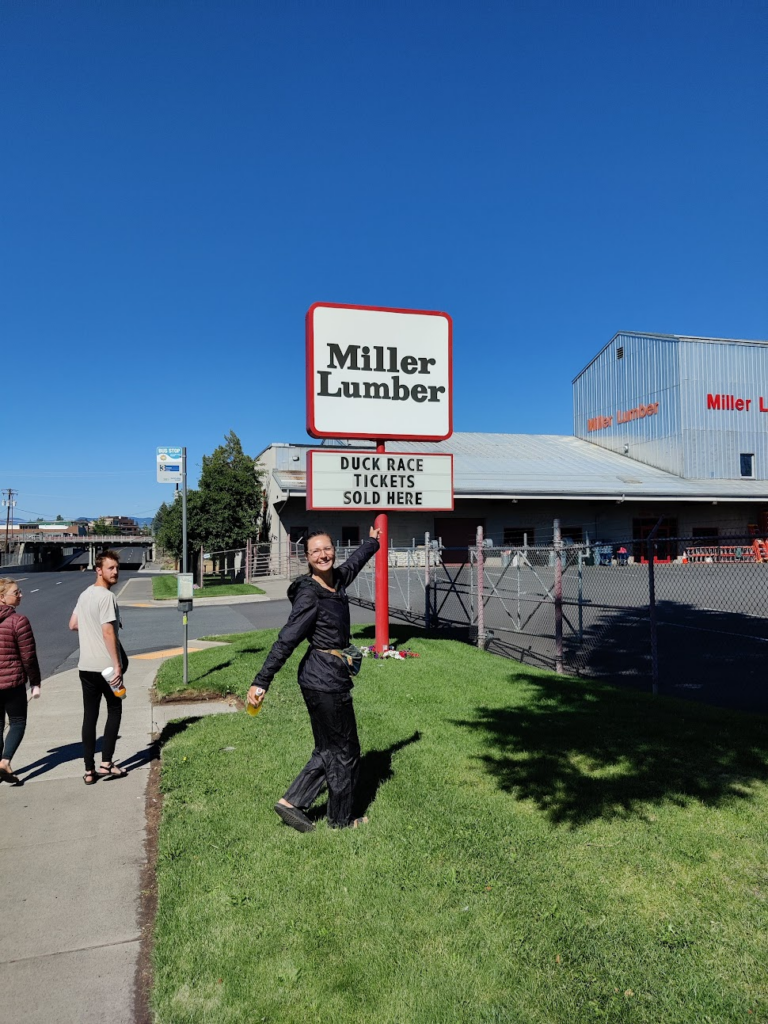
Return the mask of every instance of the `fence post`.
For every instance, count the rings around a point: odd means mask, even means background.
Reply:
[[[425,568],[424,591],[425,611],[424,609],[425,623],[425,628],[429,630],[431,621],[430,608],[430,569],[429,565],[430,551],[430,534],[426,531],[424,544],[425,556]]]
[[[583,574],[582,570],[583,562],[583,551],[580,549],[578,553],[578,629],[579,643],[583,643]]]
[[[201,544],[199,556],[200,560],[199,567],[199,586],[202,591],[204,584],[204,545]]]
[[[484,604],[484,565],[483,530],[482,526],[478,526],[476,536],[477,564],[477,625],[478,629],[477,638],[477,645],[482,651],[485,647]]]
[[[406,585],[407,589],[406,603],[408,612],[411,612],[410,599],[410,584],[412,560],[415,560],[415,537],[411,551],[406,557],[407,565]]]
[[[555,670],[557,674],[563,674],[563,637],[562,614],[562,548],[560,522],[558,517],[554,521],[554,546],[555,560],[554,597],[555,619],[555,643],[556,647],[555,660]]]
[[[432,591],[433,595],[432,600],[433,601],[432,608],[433,612],[430,619],[432,628],[439,628],[438,586],[437,564],[435,567],[436,571],[432,576]],[[442,548],[442,538],[438,538],[435,542],[437,546],[435,549],[438,553],[442,564],[442,558],[441,554]]]
[[[657,625],[655,591],[656,534],[658,529],[663,521],[663,517],[661,517],[648,536],[649,574],[649,613],[650,635],[652,678],[652,693],[657,696],[659,679],[657,635]]]
[[[245,582],[249,584],[251,580],[252,552],[252,542],[250,538],[248,538],[246,544],[246,559]]]

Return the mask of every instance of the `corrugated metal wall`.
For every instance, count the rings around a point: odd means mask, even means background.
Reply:
[[[733,342],[680,342],[681,404],[685,477],[704,479],[741,479],[740,454],[754,454],[754,479],[768,480],[768,346]]]
[[[678,340],[673,337],[656,337],[649,335],[618,334],[574,382],[574,433],[579,437],[619,453],[626,453],[633,459],[681,475],[684,469],[683,452],[680,440],[680,394],[678,364]],[[609,425],[589,430],[590,421],[610,419]],[[650,405],[655,408],[652,415],[639,415]],[[629,419],[632,410],[638,410],[637,417]]]
[[[741,479],[740,454],[754,454],[754,478],[768,480],[768,344],[727,341],[698,341],[669,336],[618,334],[574,381],[574,434],[582,439],[690,479]]]

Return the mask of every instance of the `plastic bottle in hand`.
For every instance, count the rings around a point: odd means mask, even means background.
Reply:
[[[263,701],[257,706],[252,705],[246,701],[246,710],[249,715],[254,716],[258,715],[262,709],[263,705]],[[266,692],[261,688],[257,686],[256,691],[257,695],[262,696]]]
[[[114,668],[110,666],[105,669],[101,673],[103,677],[110,685],[115,696],[121,699],[124,699],[126,695],[126,689],[121,677],[120,682],[115,685],[111,681],[114,676]]]

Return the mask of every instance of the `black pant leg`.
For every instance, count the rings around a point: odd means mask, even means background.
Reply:
[[[85,767],[86,771],[93,771],[95,767],[96,730],[101,696],[101,689],[99,685],[99,680],[103,680],[99,673],[93,672],[79,671],[82,690],[84,711],[81,735],[83,747]]]
[[[324,733],[321,726],[322,716],[313,713],[316,691],[308,690],[302,690],[302,694],[309,713],[315,746],[310,759],[288,788],[283,798],[294,806],[304,810],[308,809],[317,798],[327,787],[325,765],[320,755],[320,749],[323,743],[323,737]]]
[[[101,676],[102,691],[107,707],[107,712],[102,749],[102,762],[109,762],[113,760],[122,714],[123,703],[121,698],[116,697],[110,685]]]
[[[305,696],[316,741],[316,752],[325,770],[325,780],[328,790],[328,823],[333,827],[345,827],[351,823],[354,793],[360,762],[360,749],[351,692],[338,692],[306,691]]]
[[[112,761],[122,713],[122,701],[114,695],[111,688],[99,672],[79,671],[82,689],[84,712],[82,731],[85,767],[87,771],[95,769],[96,733],[101,697],[104,696],[107,706],[107,714],[102,751],[102,761]]]
[[[328,813],[328,821],[331,826],[344,827],[351,825],[355,790],[359,773],[361,753],[351,692],[334,693],[334,716],[330,747],[327,754],[326,778],[329,792]]]
[[[2,758],[10,761],[16,752],[25,733],[28,707],[27,702],[26,686],[24,684],[0,691],[0,737],[2,737],[2,730],[5,715],[8,715],[9,727],[2,750]]]

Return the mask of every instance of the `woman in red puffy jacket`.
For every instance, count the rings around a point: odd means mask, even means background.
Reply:
[[[0,583],[0,728],[4,727],[6,714],[9,721],[9,728],[5,740],[0,761],[0,781],[20,786],[21,780],[12,772],[11,761],[24,735],[27,717],[27,697],[25,684],[29,682],[33,697],[39,697],[41,679],[34,638],[29,620],[15,611],[23,596],[15,581],[9,578],[1,578]]]

